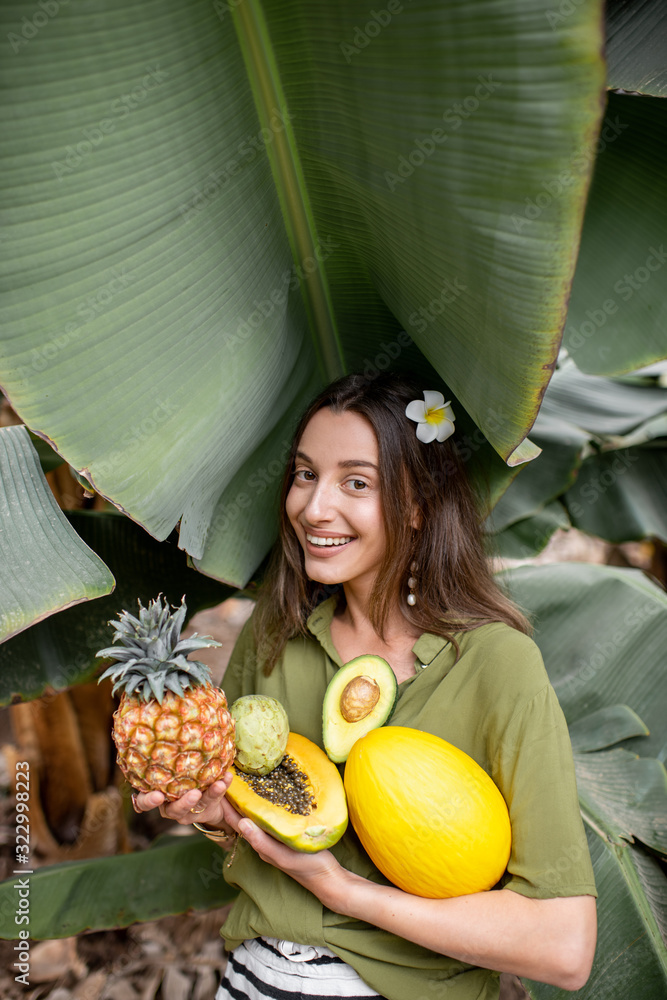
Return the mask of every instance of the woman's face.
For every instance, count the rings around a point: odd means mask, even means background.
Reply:
[[[307,425],[298,446],[294,480],[286,501],[286,511],[304,552],[306,572],[310,579],[327,584],[352,584],[370,591],[385,552],[386,538],[380,491],[378,445],[372,426],[363,415],[350,411],[335,415],[328,407],[316,412]]]

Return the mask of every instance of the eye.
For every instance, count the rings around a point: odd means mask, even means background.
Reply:
[[[367,488],[368,485],[364,480],[354,479],[347,482],[353,491],[360,492]]]
[[[312,470],[308,469],[297,469],[294,473],[295,478],[302,481],[310,482],[314,481],[316,477]]]

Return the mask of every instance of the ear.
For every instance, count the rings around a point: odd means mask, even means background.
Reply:
[[[422,514],[418,506],[415,504],[412,509],[411,526],[414,530],[418,531],[421,530],[423,522]]]

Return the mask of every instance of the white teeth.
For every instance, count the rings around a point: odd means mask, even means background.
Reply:
[[[336,546],[343,545],[352,540],[351,537],[326,537],[314,536],[306,533],[307,540],[312,544],[320,546]]]

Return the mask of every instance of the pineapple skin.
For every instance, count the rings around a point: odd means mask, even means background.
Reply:
[[[139,792],[161,791],[167,801],[174,801],[193,788],[203,791],[222,776],[232,764],[235,754],[235,723],[228,710],[224,691],[209,684],[186,690],[182,697],[168,690],[161,704],[154,698],[146,702],[124,692],[114,716],[113,736],[117,751],[117,763],[129,783]]]

